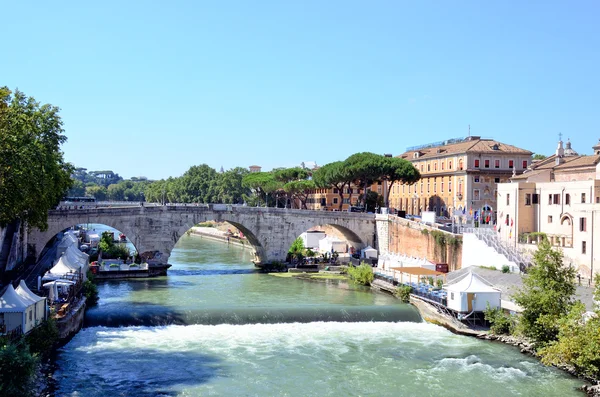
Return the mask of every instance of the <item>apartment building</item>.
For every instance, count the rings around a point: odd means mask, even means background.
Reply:
[[[438,215],[453,216],[459,220],[475,219],[484,223],[493,223],[496,217],[496,200],[497,184],[508,181],[513,174],[520,174],[530,166],[532,152],[491,139],[485,139],[478,136],[471,136],[409,148],[406,152],[398,156],[411,162],[421,173],[422,179],[412,186],[395,182],[390,188],[390,206],[393,210],[404,211],[408,214],[419,215],[424,211],[433,211]]]
[[[565,258],[565,262],[576,267],[579,275],[587,280],[600,271],[599,256],[593,249],[600,246],[600,142],[593,147],[594,155],[579,155],[571,146],[569,141],[564,148],[560,139],[555,154],[541,161],[535,162],[521,175],[513,177],[509,183],[501,183],[498,188],[498,220],[497,230],[501,239],[521,250],[533,252],[539,240],[545,237],[555,246],[562,248]]]

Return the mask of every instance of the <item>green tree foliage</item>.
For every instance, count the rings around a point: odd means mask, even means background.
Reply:
[[[491,325],[490,329],[492,333],[497,335],[508,334],[512,332],[514,325],[514,319],[509,315],[504,313],[503,309],[498,307],[492,309],[488,303],[486,310],[484,310],[485,320],[489,321]]]
[[[347,269],[347,273],[350,279],[359,284],[370,286],[374,279],[374,275],[372,267],[366,263],[362,262],[358,267],[350,266]]]
[[[220,175],[217,181],[216,188],[217,202],[228,204],[242,204],[244,201],[244,195],[250,195],[250,189],[243,187],[242,182],[245,175],[250,174],[247,169],[241,167],[237,167],[220,174]]]
[[[251,190],[263,203],[267,203],[267,196],[282,188],[283,187],[282,183],[275,179],[273,172],[257,172],[255,173],[250,173],[244,176],[242,182],[243,187]]]
[[[372,191],[368,191],[366,197],[366,211],[371,212],[375,212],[375,209],[384,206],[384,197],[376,192]]]
[[[297,237],[293,242],[289,249],[288,253],[294,258],[298,259],[302,258],[304,251],[305,248],[303,239],[301,237]]]
[[[82,181],[75,179],[73,179],[73,183],[71,187],[68,191],[66,195],[72,197],[82,197],[86,195],[86,186]]]
[[[542,154],[534,154],[532,159],[535,160],[543,160],[547,158],[548,157]]]
[[[596,312],[596,317],[584,319],[585,307],[581,302],[577,302],[573,306],[568,315],[558,320],[557,324],[558,328],[558,340],[550,342],[547,346],[542,348],[537,352],[541,355],[542,362],[548,365],[567,365],[571,366],[579,373],[596,379],[600,379],[600,317],[597,317],[600,313]]]
[[[58,342],[59,340],[59,333],[55,318],[50,317],[39,326],[38,326],[25,336],[25,340],[30,348],[30,350],[33,354],[45,356],[49,355]]]
[[[389,186],[391,187],[394,182],[399,182],[405,184],[411,185],[417,182],[421,177],[420,173],[412,163],[404,159],[395,157],[383,157],[381,160],[381,176],[383,180],[389,182]],[[386,207],[389,207],[389,197],[392,190],[393,189],[389,188],[384,199]]]
[[[56,206],[72,184],[71,177],[72,166],[64,162],[60,145],[66,141],[58,108],[49,104],[41,105],[32,97],[27,97],[17,89],[13,95],[7,87],[0,87],[0,225],[5,225],[19,218],[27,222],[29,226],[38,227],[44,231],[47,227],[47,211]]]
[[[19,344],[11,343],[3,345],[0,349],[0,397],[26,396],[31,395],[31,387],[38,362],[38,358],[30,353],[27,343],[19,342]]]
[[[97,286],[92,280],[88,279],[83,284],[83,293],[86,298],[86,307],[90,307],[96,305],[99,299],[99,295]]]
[[[344,162],[344,166],[354,184],[362,188],[364,193],[362,202],[366,203],[367,188],[376,181],[382,179],[384,172],[384,156],[368,152],[362,152],[349,156]]]
[[[567,315],[571,308],[575,291],[575,269],[563,265],[563,255],[561,251],[556,250],[546,241],[542,241],[539,245],[533,260],[534,264],[523,279],[523,288],[513,296],[516,303],[523,308],[519,324],[524,335],[537,342],[538,346],[543,346],[557,339],[559,332],[558,323],[561,318]]]
[[[394,294],[404,303],[409,303],[410,301],[410,295],[412,291],[412,287],[407,285],[402,284],[397,287],[395,292]]]
[[[287,183],[283,186],[283,190],[287,193],[292,200],[292,205],[296,199],[297,200],[300,201],[302,209],[307,209],[306,203],[311,190],[315,189],[315,183],[311,180],[295,180]]]
[[[94,197],[99,201],[104,201],[108,199],[108,191],[106,187],[93,184],[95,185],[87,186],[85,189],[85,195],[88,196]]]
[[[323,188],[333,188],[337,189],[339,197],[339,206],[338,208],[341,212],[344,200],[344,190],[349,187],[352,181],[352,176],[341,160],[336,162],[330,163],[323,166],[316,170],[313,174],[313,180],[315,183],[316,187]]]
[[[125,260],[131,255],[129,250],[125,244],[114,244],[114,235],[110,232],[106,231],[102,233],[101,239],[99,243],[99,248],[102,252],[102,257],[106,259],[110,259],[119,258]]]

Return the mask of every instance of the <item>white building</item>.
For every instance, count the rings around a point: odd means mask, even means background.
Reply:
[[[498,219],[497,230],[501,239],[522,251],[535,251],[538,240],[547,237],[551,244],[562,249],[565,257],[565,263],[576,267],[579,275],[587,282],[595,274],[600,273],[600,254],[593,249],[600,246],[600,142],[593,147],[594,155],[580,155],[572,149],[569,141],[564,148],[560,140],[555,154],[542,161],[536,162],[523,174],[512,178],[510,183],[498,184]]]

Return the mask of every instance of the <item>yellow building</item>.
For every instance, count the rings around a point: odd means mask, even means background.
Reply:
[[[522,173],[531,163],[532,152],[491,139],[485,139],[475,136],[464,138],[454,139],[442,142],[410,148],[398,157],[408,160],[420,171],[422,178],[415,184],[411,186],[395,182],[391,187],[389,207],[394,211],[404,211],[408,214],[419,215],[424,211],[433,211],[438,215],[477,219],[482,223],[493,222],[496,217],[496,204],[497,184],[508,181],[511,176]]]

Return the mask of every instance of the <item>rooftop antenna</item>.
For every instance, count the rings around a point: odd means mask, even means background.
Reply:
[[[468,126],[468,137],[470,137],[470,123]]]

